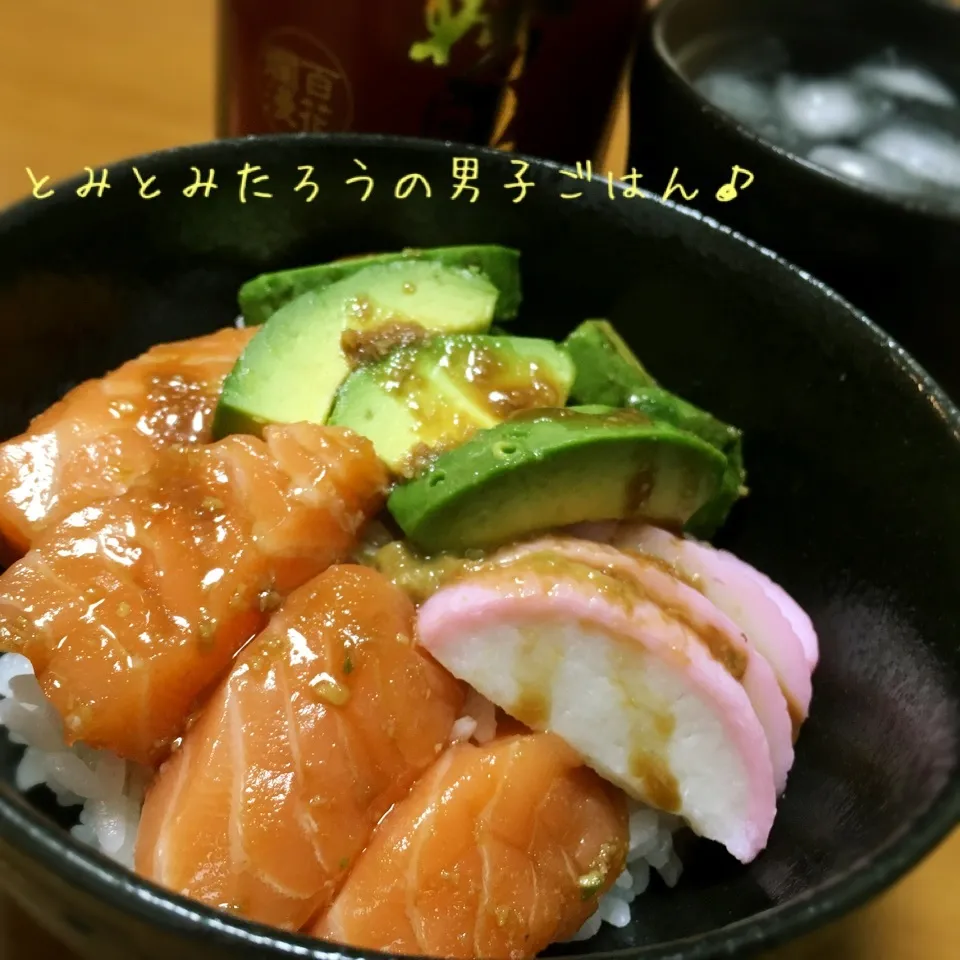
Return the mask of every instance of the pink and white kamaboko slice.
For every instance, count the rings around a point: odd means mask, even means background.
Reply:
[[[749,862],[766,844],[775,814],[774,775],[765,731],[743,686],[709,650],[691,627],[668,615],[634,580],[549,551],[530,552],[487,565],[435,593],[418,611],[419,641],[442,665],[527,726],[556,733],[577,750],[593,768],[638,800],[683,817],[699,835],[721,842],[739,860]]]
[[[792,726],[787,702],[771,667],[746,639],[738,627],[699,592],[673,575],[656,559],[629,555],[607,545],[566,537],[548,537],[507,549],[498,555],[498,562],[508,562],[525,555],[547,552],[581,563],[632,583],[667,615],[690,629],[713,657],[723,664],[731,675],[741,683],[764,730],[772,762],[776,793],[783,793],[794,758]]]
[[[811,675],[818,658],[818,641],[810,619],[786,593],[753,568],[731,554],[690,538],[678,537],[659,528],[641,524],[624,524],[604,532],[603,538],[619,549],[639,552],[663,561],[677,576],[694,584],[703,595],[737,625],[775,671],[790,708],[795,735],[808,715],[812,693]]]

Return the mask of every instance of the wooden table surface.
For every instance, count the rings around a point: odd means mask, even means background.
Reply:
[[[164,4],[138,0],[33,0],[29,3],[3,0],[0,16],[0,115],[4,149],[0,153],[0,206],[30,192],[25,167],[56,179],[135,154],[173,145],[210,139],[213,135],[214,0],[167,0]],[[954,919],[960,875],[960,832],[956,832],[910,876],[864,909],[776,953],[769,960],[810,960],[829,957],[865,960],[954,960],[960,957],[960,932]],[[69,955],[10,904],[0,899],[0,958],[28,957],[32,960],[70,960]],[[622,161],[626,132],[625,115],[621,114],[610,143],[614,165]]]

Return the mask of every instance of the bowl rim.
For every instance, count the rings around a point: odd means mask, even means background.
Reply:
[[[665,38],[667,20],[684,4],[695,3],[699,0],[660,0],[652,14],[649,35],[654,56],[667,67],[673,80],[692,101],[716,123],[732,130],[773,159],[797,165],[802,175],[810,182],[826,183],[835,190],[848,193],[865,202],[915,218],[950,227],[960,227],[960,205],[954,208],[937,206],[921,197],[902,196],[872,190],[855,181],[846,179],[835,172],[819,166],[802,156],[765,138],[744,123],[711,102],[697,89],[680,68],[675,51]],[[944,0],[940,2],[925,1],[919,5],[930,8],[934,15],[944,16],[944,10],[957,16],[957,31],[960,38],[960,8],[952,7]],[[731,31],[735,30],[736,22],[731,20]]]
[[[259,955],[281,957],[297,956],[317,960],[361,960],[374,957],[386,960],[414,960],[414,955],[388,954],[341,945],[280,930],[223,913],[159,887],[80,843],[27,801],[11,784],[0,780],[0,842],[71,887],[101,901],[116,912],[183,935],[212,934],[225,947],[256,949]],[[567,960],[706,960],[774,947],[850,911],[894,883],[937,846],[960,822],[960,772],[957,768],[931,803],[917,812],[875,850],[823,884],[750,917],[703,933],[650,945],[586,954],[570,954]],[[859,327],[878,354],[882,354],[929,399],[936,415],[960,445],[960,410],[913,357],[900,344],[834,290],[784,258],[695,209],[642,190],[644,199],[698,222],[707,230],[728,236],[722,243],[749,247],[756,262],[815,289],[817,297],[833,302],[842,315],[837,320],[850,332]],[[387,135],[342,133],[338,134],[285,134],[206,141],[154,151],[105,164],[112,172],[129,171],[135,164],[214,155],[256,142],[282,149],[285,143],[306,142],[320,151],[328,144],[375,150],[400,150],[440,153],[452,150],[503,164],[519,159],[530,163],[531,169],[556,173],[567,167],[554,161],[451,141]],[[29,196],[0,211],[0,241],[24,220],[45,215],[43,211],[78,201],[68,189],[86,182],[80,175],[53,184],[59,195],[40,206]],[[585,194],[606,195],[606,183],[595,181],[581,184]],[[614,185],[622,192],[627,184]]]

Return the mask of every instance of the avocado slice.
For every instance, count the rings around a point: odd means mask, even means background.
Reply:
[[[521,284],[519,268],[519,251],[498,245],[469,245],[418,249],[409,248],[399,252],[358,256],[321,264],[259,275],[242,286],[238,295],[238,302],[246,324],[252,326],[261,324],[289,302],[307,292],[316,292],[341,281],[372,265],[417,261],[431,262],[479,273],[488,279],[499,292],[493,315],[499,320],[508,320],[516,317],[521,301]]]
[[[742,453],[742,441],[738,438],[735,445],[727,455],[727,464],[720,490],[714,498],[692,517],[685,527],[686,532],[697,539],[710,540],[726,521],[734,505],[749,492],[745,484],[746,474]]]
[[[626,343],[607,320],[593,319],[582,322],[564,341],[576,367],[576,376],[571,395],[575,402],[585,404],[599,404],[614,407],[622,406],[627,392],[645,386],[657,386],[656,382],[645,369]]]
[[[489,329],[499,291],[480,273],[431,261],[397,261],[374,264],[318,291],[305,292],[279,309],[253,337],[225,381],[214,420],[214,435],[219,438],[233,432],[258,434],[267,423],[305,421],[324,423],[337,393],[353,364],[374,359],[397,346],[438,333]]]
[[[420,477],[392,491],[387,508],[409,539],[424,551],[462,551],[490,548],[534,532],[586,521],[641,518],[660,524],[681,527],[719,492],[726,460],[714,446],[686,432],[632,410],[591,406],[524,412],[491,429],[477,433],[463,445],[441,455]]]
[[[516,412],[535,407],[563,407],[574,379],[574,366],[563,346],[546,339],[475,335],[447,335],[396,350],[378,363],[368,364],[353,371],[341,387],[328,423],[349,428],[373,441],[377,453],[394,473],[412,478],[435,453],[466,441],[477,429],[491,428]]]
[[[626,395],[623,405],[658,420],[694,434],[712,445],[726,457],[726,463],[721,488],[715,497],[691,518],[685,531],[700,539],[710,539],[724,523],[735,503],[747,493],[742,447],[742,431],[717,419],[707,412],[659,387],[642,387]]]
[[[578,369],[570,397],[577,403],[630,407],[656,420],[690,432],[716,447],[727,459],[723,483],[716,497],[687,523],[687,532],[704,539],[712,537],[726,519],[734,504],[746,493],[741,431],[659,386],[607,320],[588,320],[581,324],[567,337],[565,344]]]

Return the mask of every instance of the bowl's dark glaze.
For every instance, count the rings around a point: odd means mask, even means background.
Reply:
[[[960,268],[960,213],[879,196],[822,171],[767,142],[707,102],[687,82],[687,71],[695,72],[718,37],[754,32],[785,36],[805,71],[828,71],[852,64],[857,57],[876,54],[891,43],[922,62],[927,55],[953,74],[954,84],[960,87],[960,12],[920,0],[765,0],[664,0],[640,40],[632,91],[630,163],[661,193],[676,166],[686,189],[701,188],[691,204],[805,268],[859,306],[915,354],[953,397],[960,396],[960,328],[957,322],[957,273]],[[734,163],[755,173],[756,181],[733,201],[717,202],[714,192],[728,179]]]
[[[787,939],[865,899],[912,866],[960,817],[960,648],[956,641],[960,560],[960,417],[939,391],[884,335],[832,294],[776,258],[697,217],[650,199],[609,199],[604,183],[583,183],[581,200],[558,200],[572,183],[549,164],[533,164],[526,176],[537,183],[523,202],[513,204],[511,157],[463,148],[481,158],[480,201],[450,200],[451,151],[426,143],[343,137],[229,142],[167,153],[137,161],[141,174],[157,175],[162,197],[143,201],[129,167],[115,168],[107,195],[79,200],[64,186],[50,200],[29,200],[0,219],[0,436],[15,432],[73,381],[98,374],[154,342],[210,330],[233,321],[238,283],[263,269],[404,246],[498,241],[522,248],[526,301],[520,330],[560,336],[585,316],[609,316],[661,381],[744,428],[752,494],[737,510],[721,541],[785,585],[812,614],[823,644],[822,662],[814,678],[814,705],[767,852],[746,869],[705,845],[687,855],[685,876],[673,893],[656,886],[641,902],[631,928],[606,932],[586,948],[591,955],[697,959],[723,956]],[[141,884],[75,845],[11,788],[18,750],[0,740],[0,882],[29,909],[91,957],[330,956],[318,945],[220,916]],[[275,198],[238,203],[236,170],[246,162],[264,166]],[[217,167],[221,187],[210,199],[181,197],[192,167]],[[433,181],[434,198],[397,200],[391,194],[398,177],[416,170]],[[368,201],[343,181],[359,172],[353,158],[364,161],[377,183]],[[322,189],[309,205],[293,189],[308,163]]]

